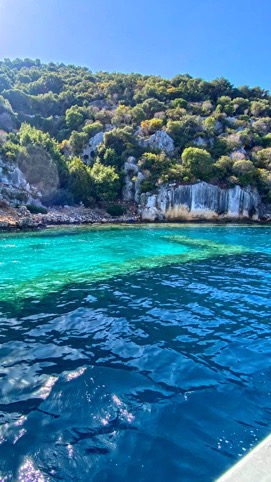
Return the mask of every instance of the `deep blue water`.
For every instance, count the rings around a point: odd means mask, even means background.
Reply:
[[[271,227],[206,226],[176,227],[164,227],[108,229],[98,236],[95,230],[61,231],[1,236],[0,243],[3,264],[0,333],[0,481],[70,481],[121,482],[156,481],[207,482],[214,480],[270,432],[271,422],[271,286]],[[59,274],[65,271],[64,260],[55,273],[54,252],[60,261],[59,248],[75,242],[74,259],[69,254],[70,270],[82,271],[77,280],[74,273],[63,283]],[[25,292],[25,283],[32,287],[40,281],[42,268],[37,266],[35,259],[43,259],[49,271],[42,274],[47,283],[43,289]],[[90,276],[96,259],[101,270],[101,255],[106,259],[106,272],[99,278]],[[89,253],[84,243],[85,270],[76,258],[80,256],[79,240],[86,242],[89,238]],[[133,240],[145,252],[139,265],[134,264],[134,257],[140,257],[132,244]],[[12,268],[12,263],[20,262],[17,252],[24,252],[24,266]],[[116,269],[117,259],[125,269]],[[7,246],[16,247],[7,255]],[[36,246],[34,259],[30,246]],[[153,262],[154,257],[160,257],[160,262]],[[11,297],[11,286],[16,288]]]

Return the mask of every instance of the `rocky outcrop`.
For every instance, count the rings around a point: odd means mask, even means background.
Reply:
[[[14,115],[13,117],[9,112],[5,111],[1,113],[0,114],[0,129],[4,129],[3,130],[8,132],[12,131],[15,127]]]
[[[250,219],[255,221],[259,219],[259,212],[260,198],[257,192],[251,189],[243,189],[239,186],[229,189],[222,189],[216,186],[203,182],[191,185],[175,186],[161,186],[157,194],[141,194],[141,201],[140,212],[142,221],[171,220],[183,220],[187,221],[200,220],[246,220]]]
[[[37,193],[40,196],[46,196],[53,192],[58,188],[59,184],[58,168],[56,163],[48,151],[43,147],[39,145],[28,145],[25,152],[20,153],[17,159],[17,164],[23,175],[23,176],[33,191]]]
[[[4,163],[0,160],[0,182],[6,184],[10,184],[14,187],[22,189],[28,191],[30,191],[30,186],[29,184],[24,177],[21,171],[16,165],[11,165],[13,164],[8,165]]]
[[[259,206],[259,217],[262,221],[271,222],[271,204],[265,204],[261,203]]]
[[[175,147],[174,146],[174,142],[172,138],[164,131],[163,130],[159,130],[153,134],[148,138],[147,139],[143,137],[138,137],[138,141],[141,146],[146,148],[146,147],[164,150],[167,154],[169,154],[173,152]]]
[[[17,165],[5,163],[0,159],[0,200],[8,205],[15,206],[23,204],[40,204],[39,199],[39,195],[38,191],[33,188],[27,181],[22,172]]]
[[[198,136],[197,138],[192,141],[194,142],[192,142],[194,146],[201,147],[206,147],[207,143],[206,139],[201,136]]]
[[[104,133],[105,132],[101,131],[97,133],[97,134],[90,138],[88,143],[84,148],[81,156],[85,163],[89,164],[94,160],[95,154],[99,145],[103,142],[104,137]]]
[[[124,180],[124,184],[122,192],[122,197],[123,201],[128,202],[134,202],[139,203],[140,199],[141,191],[141,184],[145,177],[142,172],[139,171],[139,167],[137,163],[136,158],[130,156],[127,160],[124,165],[124,169],[125,175]]]
[[[124,171],[125,175],[124,180],[124,184],[122,192],[122,197],[125,202],[127,202],[134,201],[135,195],[135,185],[134,178],[138,176],[139,168],[134,157],[130,156],[127,160],[124,165]]]

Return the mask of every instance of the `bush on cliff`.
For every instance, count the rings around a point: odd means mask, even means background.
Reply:
[[[39,206],[32,204],[31,204],[26,205],[26,206],[28,210],[31,214],[47,214],[48,212],[49,211],[45,208],[41,206]]]
[[[191,147],[187,147],[183,152],[181,157],[182,161],[182,164],[187,176],[194,178],[194,180],[198,180],[209,181],[211,176],[213,172],[213,160],[211,156],[207,150],[199,148]]]
[[[115,204],[110,206],[107,208],[107,213],[111,215],[112,217],[116,217],[124,215],[126,213],[126,209],[123,205],[119,204]]]
[[[257,87],[235,87],[227,79],[221,78],[208,82],[202,79],[180,74],[171,79],[164,79],[158,76],[99,72],[94,74],[86,68],[55,63],[43,64],[38,60],[6,59],[0,62],[0,130],[0,154],[3,162],[16,164],[21,159],[29,172],[32,165],[34,172],[38,173],[38,162],[42,157],[49,171],[52,162],[52,176],[56,166],[59,183],[55,190],[68,190],[77,201],[91,204],[121,197],[121,190],[125,176],[123,172],[128,157],[134,156],[144,171],[145,180],[142,184],[142,190],[152,190],[163,182],[187,183],[200,179],[215,183],[230,185],[256,185],[266,200],[271,190],[265,171],[271,172],[271,98],[268,91]],[[91,160],[94,170],[82,162],[83,149],[89,144],[89,140],[101,131],[105,132],[103,143],[93,146]],[[157,132],[161,133],[159,140],[163,139],[164,131],[174,140],[174,149],[168,149],[167,143],[149,143],[149,136]],[[252,162],[255,167],[244,171],[238,161]],[[39,157],[38,152],[48,153]],[[106,166],[114,170],[105,171]]]

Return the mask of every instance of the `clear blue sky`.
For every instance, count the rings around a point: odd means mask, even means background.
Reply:
[[[251,86],[258,85],[271,90],[271,65],[270,61],[271,43],[270,27],[271,23],[271,0],[95,0],[0,0],[0,57],[40,58],[44,62],[53,61],[87,66],[94,71],[139,72],[145,74],[157,74],[169,78],[179,73],[187,73],[210,80],[223,75],[236,85],[247,84]]]

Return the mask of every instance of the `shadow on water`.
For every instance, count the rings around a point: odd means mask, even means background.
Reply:
[[[271,353],[270,330],[270,286],[271,258],[263,253],[242,252],[238,254],[224,255],[138,271],[90,283],[71,283],[50,294],[11,301],[1,301],[0,395],[0,480],[122,481],[155,480],[210,481],[221,473],[269,432],[271,417],[270,404],[271,382],[270,369]]]

